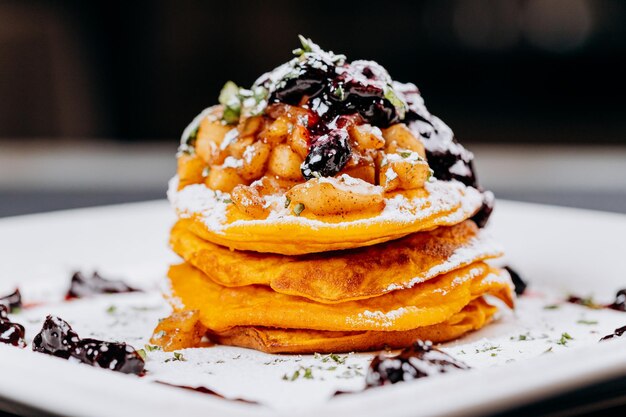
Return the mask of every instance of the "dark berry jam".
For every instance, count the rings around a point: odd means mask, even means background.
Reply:
[[[74,331],[68,323],[58,317],[54,317],[49,315],[46,319],[40,332],[35,337],[33,341],[33,350],[39,352],[48,354],[66,359],[72,356],[72,352],[76,345],[80,340],[78,334]]]
[[[366,383],[368,387],[372,387],[397,383],[454,371],[469,369],[467,365],[457,360],[444,352],[433,347],[431,342],[418,340],[410,347],[405,349],[398,355],[389,357],[381,354],[374,358],[371,363],[366,376]]]
[[[476,224],[480,228],[485,227],[489,220],[494,208],[495,203],[495,199],[494,194],[490,191],[484,191],[483,194],[483,200],[482,204],[480,208],[471,218]]]
[[[604,341],[612,339],[617,337],[621,337],[625,332],[626,334],[626,326],[624,326],[619,328],[618,328],[611,334],[605,336],[600,339],[600,341]]]
[[[316,140],[311,146],[308,154],[301,168],[302,175],[308,180],[317,176],[327,177],[336,175],[346,164],[350,158],[351,152],[348,133],[344,130],[335,129],[326,134],[319,137]]]
[[[94,339],[82,339],[76,345],[72,353],[72,357],[79,359],[81,362],[98,367],[129,374],[141,374],[144,369],[144,361],[132,346],[122,343],[107,342]]]
[[[502,269],[505,269],[509,274],[514,285],[515,293],[518,295],[522,295],[525,291],[527,287],[527,284],[515,270],[509,266],[506,266]]]
[[[321,117],[318,123],[326,125],[340,115],[359,114],[366,122],[379,127],[386,127],[400,121],[400,116],[396,108],[389,98],[391,79],[384,69],[374,62],[362,61],[347,63],[342,60],[334,61],[322,55],[312,54],[305,54],[296,62],[282,80],[274,85],[269,78],[256,82],[270,90],[269,104],[277,102],[294,105],[302,104],[303,100],[308,107]],[[312,130],[323,132],[329,130],[319,126],[311,126]]]
[[[102,294],[108,294],[134,292],[139,290],[131,287],[120,280],[115,280],[105,279],[96,272],[93,273],[91,277],[87,277],[81,272],[75,272],[71,279],[70,287],[66,295],[66,299],[82,298]]]
[[[17,288],[13,293],[0,297],[0,305],[4,305],[7,306],[9,312],[13,312],[23,307],[21,292]]]
[[[125,373],[142,374],[144,369],[144,361],[134,348],[124,343],[107,342],[94,339],[81,339],[68,323],[58,317],[48,316],[44,322],[42,330],[34,338],[32,347],[34,351],[48,354],[66,359],[71,357],[89,365]]]
[[[11,322],[8,317],[9,309],[6,305],[0,304],[0,343],[9,344],[18,347],[25,347],[26,345],[24,340],[25,334],[25,330],[23,326],[17,323]]]

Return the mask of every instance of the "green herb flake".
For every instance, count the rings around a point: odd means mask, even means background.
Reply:
[[[338,85],[333,91],[333,95],[334,95],[341,101],[345,100],[345,91],[342,85]]]
[[[226,106],[223,111],[222,120],[227,124],[234,124],[238,122],[240,117],[240,108],[234,107]]]
[[[142,359],[145,360],[147,356],[146,351],[144,349],[141,349],[137,350],[137,352]]]
[[[110,305],[106,310],[107,313],[110,314],[115,314],[117,310],[117,306],[113,305]]]
[[[578,324],[589,325],[594,325],[598,324],[598,321],[596,320],[591,320],[581,319],[577,321]]]
[[[305,207],[305,205],[301,203],[299,203],[295,205],[293,211],[296,215],[296,216],[300,216],[300,214],[304,211]]]
[[[568,341],[573,340],[573,338],[569,333],[565,332],[564,331],[561,335],[561,338],[556,342],[558,345],[567,346]]]
[[[555,310],[560,308],[561,306],[558,304],[550,304],[552,305],[547,305],[542,308],[545,310]]]
[[[400,119],[404,119],[407,109],[407,105],[397,94],[391,85],[386,85],[384,93],[384,98],[388,100],[394,107]]]
[[[235,102],[239,101],[238,95],[240,90],[236,83],[232,81],[227,81],[222,88],[219,95],[218,99],[219,103],[225,106],[230,106]]]
[[[171,358],[166,359],[165,362],[182,361],[187,361],[187,360],[183,355],[182,353],[178,352],[173,352],[173,357]]]
[[[397,153],[401,156],[401,157],[406,158],[410,157],[412,154],[412,152],[408,151],[401,151]]]
[[[304,54],[305,53],[309,53],[313,51],[313,47],[314,43],[309,39],[301,35],[298,35],[299,40],[301,44],[301,47],[295,49],[291,52],[296,56],[300,56]]]
[[[159,346],[147,344],[144,347],[145,351],[150,352],[157,351],[161,350],[161,347]]]

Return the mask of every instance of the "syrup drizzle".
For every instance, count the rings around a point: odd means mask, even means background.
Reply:
[[[381,354],[374,358],[369,367],[366,377],[366,384],[368,388],[385,385],[427,377],[454,371],[470,369],[467,365],[444,352],[433,347],[431,342],[418,340],[412,346],[405,349],[399,354],[391,357]]]

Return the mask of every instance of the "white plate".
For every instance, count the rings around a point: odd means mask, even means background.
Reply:
[[[44,355],[0,345],[0,403],[0,409],[22,405],[37,410],[71,416],[149,415],[153,417],[179,415],[191,416],[220,415],[315,415],[326,414],[395,415],[479,415],[509,408],[595,382],[626,374],[626,339],[596,344],[598,336],[620,323],[626,324],[625,313],[585,311],[572,305],[551,318],[552,322],[588,314],[603,314],[604,323],[598,327],[598,334],[578,329],[571,348],[556,345],[553,354],[543,355],[519,351],[519,360],[507,364],[517,354],[509,349],[493,360],[493,366],[476,366],[475,370],[381,388],[344,396],[305,407],[263,407],[225,400],[152,383],[146,380],[74,364]],[[159,284],[168,264],[177,260],[167,247],[168,229],[174,218],[166,202],[145,203],[0,219],[0,295],[19,284],[28,298],[45,300],[59,297],[59,285],[67,285],[68,272],[74,269],[97,269],[109,274],[122,274],[145,288]],[[626,217],[620,215],[500,201],[492,221],[492,233],[506,246],[509,262],[520,270],[534,288],[551,288],[557,292],[592,293],[601,299],[610,300],[618,288],[626,287],[626,243]],[[518,316],[511,315],[481,332],[447,348],[458,354],[462,349],[482,343],[480,339],[520,327],[519,334],[528,329],[529,317],[523,317],[539,300],[522,301]],[[62,305],[51,304],[24,313],[23,319],[47,311],[65,311]],[[232,365],[227,374],[246,384],[246,367]],[[76,308],[87,309],[109,301],[101,299],[75,304]],[[303,386],[314,398],[317,385],[306,380]],[[273,392],[278,397],[290,397],[290,385],[284,385],[284,392]],[[259,391],[263,391],[263,378],[256,382]],[[27,324],[27,332],[41,325]],[[302,394],[295,389],[293,396]]]

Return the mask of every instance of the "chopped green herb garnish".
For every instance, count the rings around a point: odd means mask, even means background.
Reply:
[[[171,358],[166,359],[165,362],[180,361],[187,361],[187,360],[183,355],[182,353],[178,352],[173,352],[173,357]]]
[[[553,351],[553,347],[550,347],[544,351],[543,354],[552,353]]]
[[[146,344],[144,347],[145,351],[150,352],[154,351],[158,351],[162,349],[161,348],[160,346]]]
[[[106,310],[107,313],[110,314],[114,314],[117,310],[117,306],[113,305],[110,305]]]
[[[293,50],[292,53],[297,56],[301,56],[305,53],[314,51],[313,50],[313,45],[315,45],[311,40],[301,35],[298,35],[299,40],[301,44],[301,47]]]
[[[581,319],[577,321],[578,324],[589,325],[593,325],[598,324],[598,321],[596,320],[591,320]]]
[[[570,340],[573,340],[573,337],[566,332],[562,333],[561,337],[557,342],[557,344],[565,346],[567,346],[567,342]]]
[[[404,119],[405,114],[407,110],[407,105],[397,94],[391,85],[387,85],[384,92],[384,98],[388,100],[394,107],[400,119]]]
[[[222,118],[226,124],[232,124],[237,123],[240,117],[240,108],[236,107],[225,106],[223,113]]]
[[[300,203],[299,203],[295,205],[293,210],[296,215],[297,216],[298,216],[303,212],[305,208],[304,204]]]
[[[405,158],[411,157],[412,153],[411,151],[401,151],[397,153],[402,157]]]
[[[235,82],[231,81],[227,81],[222,88],[219,95],[218,100],[220,104],[227,106],[232,103],[238,100],[239,88]]]
[[[341,101],[345,100],[345,91],[342,85],[339,85],[338,87],[333,90],[333,94]]]
[[[561,308],[559,304],[550,304],[552,305],[547,305],[542,308],[545,310],[553,310]]]

